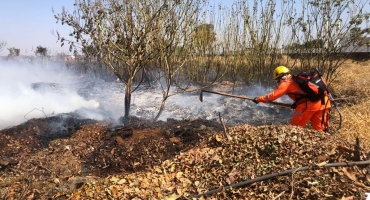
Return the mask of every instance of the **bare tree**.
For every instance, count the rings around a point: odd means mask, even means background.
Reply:
[[[182,0],[178,1],[158,0],[94,0],[88,1],[76,0],[74,12],[70,13],[63,8],[62,12],[55,15],[57,21],[72,27],[73,31],[70,35],[75,40],[68,40],[64,37],[57,34],[62,45],[68,41],[71,50],[80,46],[83,53],[102,61],[125,85],[125,117],[129,116],[131,97],[132,93],[140,86],[145,76],[150,70],[149,66],[156,69],[155,78],[160,81],[163,94],[162,104],[156,120],[164,106],[165,101],[170,95],[170,88],[173,84],[182,91],[189,91],[189,84],[179,84],[180,77],[185,77],[189,80],[204,81],[213,73],[213,78],[218,77],[222,74],[220,69],[228,70],[234,82],[241,77],[250,82],[260,82],[271,79],[271,72],[276,65],[281,64],[282,47],[300,53],[299,62],[294,59],[293,68],[297,65],[303,70],[309,68],[318,67],[327,75],[327,79],[331,79],[341,63],[338,59],[338,55],[343,55],[355,41],[361,42],[358,38],[364,38],[370,30],[360,28],[364,18],[368,20],[369,16],[362,8],[368,0],[362,0],[356,4],[351,0],[303,0],[299,3],[302,7],[301,11],[295,10],[298,5],[294,0],[286,1],[269,0],[265,1],[256,0],[252,1],[241,0],[235,3],[228,14],[213,21],[214,11],[209,12],[211,20],[200,20],[200,13],[207,12],[201,8],[207,1],[197,0]],[[347,21],[343,20],[345,14],[353,6],[357,6],[358,10],[353,11]]]
[[[301,0],[302,9],[300,13],[294,10],[296,9],[291,7],[289,20],[286,21],[287,26],[290,30],[290,44],[285,48],[292,56],[294,53],[299,61],[299,67],[302,71],[317,67],[325,74],[328,82],[335,78],[342,63],[346,60],[350,54],[359,50],[362,39],[367,37],[370,32],[368,28],[364,28],[364,20],[369,20],[369,14],[365,9],[365,5],[370,2],[367,0],[361,0],[357,1],[347,0]]]
[[[71,36],[75,37],[75,41],[68,41],[70,45],[80,44],[84,48],[90,47],[89,53],[94,52],[95,56],[111,69],[118,78],[125,83],[125,117],[129,116],[130,105],[131,101],[131,95],[141,83],[142,79],[139,77],[134,86],[134,78],[141,73],[144,73],[146,68],[157,56],[159,52],[155,47],[159,40],[167,39],[156,36],[162,36],[161,32],[167,31],[166,27],[177,27],[171,24],[176,22],[163,20],[164,17],[174,15],[173,11],[182,12],[182,8],[188,9],[195,5],[192,1],[178,1],[138,0],[130,1],[126,0],[90,1],[81,1],[77,0],[75,6],[75,10],[72,15],[64,9],[61,14],[56,14],[55,18],[62,23],[71,26],[74,30]],[[63,45],[66,39],[58,34],[60,41]]]
[[[7,43],[4,41],[0,41],[0,53],[6,45]]]
[[[264,83],[268,80],[271,80],[271,71],[279,62],[281,55],[279,48],[283,35],[282,28],[285,15],[284,12],[277,12],[277,3],[283,4],[287,1],[278,2],[275,0],[262,1],[256,0],[253,1],[237,1],[228,9],[222,7],[220,11],[222,18],[219,23],[221,28],[219,37],[222,47],[222,59],[228,68],[228,76],[234,83],[238,80],[242,79],[247,83]]]
[[[68,15],[66,11],[56,16],[57,19],[73,27],[75,32],[70,35],[79,36],[76,40],[83,48],[82,50],[86,55],[99,57],[126,85],[125,92],[125,117],[129,116],[131,93],[141,84],[144,73],[148,73],[148,65],[154,65],[155,71],[151,71],[160,84],[163,94],[163,98],[161,106],[155,119],[157,120],[164,107],[167,97],[177,94],[170,94],[170,88],[175,84],[182,92],[187,91],[188,85],[180,85],[179,82],[183,66],[189,66],[193,52],[193,42],[191,36],[198,22],[198,17],[203,1],[184,0],[186,1],[139,1],[128,3],[124,1],[109,1],[104,4],[100,2],[92,2],[88,5],[79,3],[75,16]],[[60,40],[62,44],[67,40],[59,35]],[[133,87],[133,81],[137,78],[136,87]],[[69,41],[73,46],[76,41]],[[142,77],[138,77],[139,73]]]
[[[268,0],[264,1],[255,0],[251,1],[242,0],[234,3],[231,8],[222,10],[221,28],[219,37],[222,45],[223,58],[234,81],[239,78],[244,76],[247,82],[264,82],[271,79],[271,71],[279,64],[286,64],[298,70],[303,71],[318,67],[329,82],[338,72],[339,67],[348,57],[352,52],[356,52],[362,45],[366,44],[370,29],[363,25],[369,21],[369,15],[364,6],[370,2],[366,0],[353,1],[349,0],[302,0],[298,2],[293,0],[285,1]],[[280,59],[283,53],[293,57],[285,60]]]
[[[162,92],[162,102],[158,112],[154,119],[157,120],[164,109],[166,100],[171,96],[170,89],[174,84],[175,77],[180,76],[181,68],[185,65],[187,65],[192,52],[191,43],[189,37],[193,28],[197,22],[197,17],[200,6],[200,1],[192,1],[187,0],[185,1],[170,1],[166,9],[169,11],[152,21],[159,29],[151,36],[157,38],[153,43],[153,51],[155,51],[156,58],[154,63],[157,67],[150,71],[158,82]]]
[[[188,0],[183,2],[179,1],[170,3],[168,7],[168,14],[153,22],[163,28],[154,36],[158,39],[154,45],[155,50],[158,52],[155,64],[159,69],[154,74],[158,81],[163,95],[162,102],[158,112],[154,120],[158,119],[164,109],[166,100],[170,97],[185,92],[192,92],[202,89],[199,87],[191,87],[190,78],[191,75],[187,69],[192,68],[194,63],[193,61],[195,57],[206,57],[205,53],[212,53],[211,48],[212,44],[215,40],[215,35],[212,24],[205,24],[199,25],[201,10],[205,5],[200,1]],[[209,86],[222,76],[222,74],[216,66],[215,70],[204,71],[201,75],[203,80],[208,82],[203,87]],[[175,90],[170,91],[174,86]],[[209,72],[215,72],[211,75]],[[197,65],[193,67],[196,69]]]

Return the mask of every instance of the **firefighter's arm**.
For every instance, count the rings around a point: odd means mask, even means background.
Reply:
[[[262,102],[266,103],[267,102],[271,102],[286,94],[290,84],[289,82],[283,81],[278,87],[277,89],[276,89],[272,92],[264,96],[260,96],[257,98],[258,102]]]

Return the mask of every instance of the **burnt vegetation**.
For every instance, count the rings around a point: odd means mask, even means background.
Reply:
[[[125,112],[120,125],[89,119],[81,119],[77,113],[68,113],[29,120],[22,124],[0,130],[0,198],[7,199],[181,199],[192,198],[243,199],[365,199],[365,193],[370,191],[370,169],[368,164],[332,167],[324,167],[331,163],[352,163],[370,160],[368,138],[364,132],[367,125],[366,116],[360,119],[366,123],[347,121],[341,133],[330,134],[309,129],[280,125],[266,125],[260,126],[244,125],[228,127],[216,120],[192,119],[158,121],[167,99],[180,93],[195,92],[223,81],[233,85],[242,83],[246,85],[272,85],[271,71],[278,65],[286,65],[297,71],[305,71],[316,66],[323,73],[335,95],[345,107],[344,112],[350,116],[351,108],[368,106],[369,96],[366,75],[363,83],[343,81],[343,76],[349,74],[348,60],[360,65],[370,63],[348,59],[363,47],[367,47],[368,28],[361,28],[364,21],[368,20],[369,14],[360,9],[351,10],[352,1],[302,1],[302,5],[306,6],[302,13],[297,13],[294,8],[295,1],[284,1],[283,12],[276,13],[276,1],[235,2],[231,8],[209,6],[204,1],[117,1],[78,1],[74,5],[75,10],[71,12],[64,9],[54,16],[57,21],[74,29],[69,37],[56,34],[62,45],[69,45],[76,59],[63,61],[64,69],[83,76],[124,83],[124,98]],[[143,119],[130,116],[131,96],[140,86],[160,88],[163,94],[159,112],[153,119]],[[256,181],[241,187],[229,187],[239,183],[286,170],[292,170],[287,176],[275,176],[263,181]],[[34,53],[44,61],[48,59],[48,50],[40,45]],[[35,83],[32,87],[36,90],[60,87],[52,83]],[[16,48],[8,48],[11,57],[20,56]],[[342,89],[342,83],[360,86]],[[356,7],[364,7],[367,1],[361,1]],[[216,21],[215,11],[224,17]],[[347,20],[342,17],[345,12],[351,13]],[[353,125],[366,127],[360,130],[353,129]],[[0,42],[0,52],[4,47],[6,42]],[[88,91],[93,85],[87,85],[84,89]]]

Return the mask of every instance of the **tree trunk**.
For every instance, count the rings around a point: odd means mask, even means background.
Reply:
[[[154,117],[154,121],[157,121],[160,116],[162,113],[164,109],[166,100],[164,99],[163,99],[159,110],[155,118]]]
[[[125,93],[125,105],[124,103],[125,107],[125,115],[124,115],[126,118],[129,117],[130,108],[131,100],[131,96],[132,92],[131,91],[132,85],[132,81],[130,78],[126,84]]]
[[[162,113],[164,109],[166,100],[167,100],[169,92],[169,88],[168,91],[167,89],[164,95],[164,99],[163,97],[162,102],[158,112],[155,118],[154,117],[154,121],[157,121],[160,116]]]

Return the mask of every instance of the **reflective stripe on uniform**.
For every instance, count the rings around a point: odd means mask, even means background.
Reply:
[[[312,85],[317,88],[319,88],[319,86],[311,82],[308,82],[308,84]]]
[[[269,98],[268,99],[268,95],[265,96],[267,102],[271,102]]]

